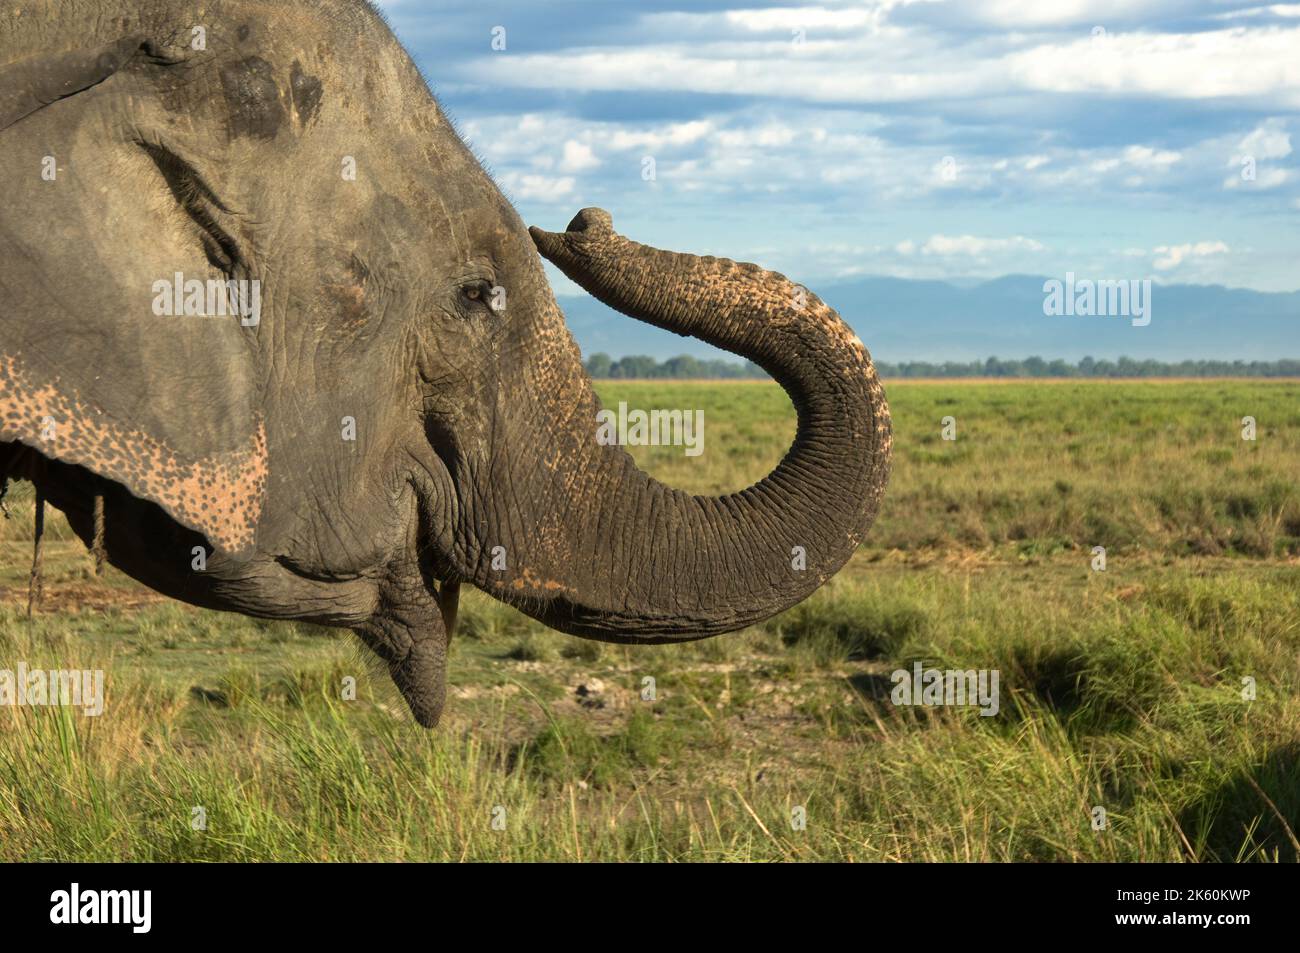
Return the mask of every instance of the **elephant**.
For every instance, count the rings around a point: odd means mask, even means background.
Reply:
[[[586,207],[560,233],[527,226],[459,135],[381,14],[363,0],[16,0],[0,9],[0,166],[6,173],[0,220],[0,478],[24,479],[115,567],[159,593],[200,607],[350,629],[381,659],[420,726],[435,727],[444,708],[446,663],[460,587],[468,583],[554,629],[583,638],[634,645],[695,640],[751,626],[805,599],[844,565],[871,527],[887,483],[892,438],[888,403],[867,348],[833,309],[800,285],[754,264],[651,248],[616,233],[609,213]],[[795,441],[770,475],[741,492],[702,497],[663,484],[639,468],[625,448],[595,439],[600,405],[543,269],[542,255],[597,299],[630,317],[753,359],[787,391],[798,414]]]

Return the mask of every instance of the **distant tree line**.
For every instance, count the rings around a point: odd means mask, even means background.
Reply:
[[[1117,378],[1196,377],[1300,377],[1300,359],[1265,361],[1188,360],[1177,362],[1166,362],[1149,359],[1139,360],[1123,356],[1113,361],[1085,357],[1076,363],[1057,359],[1049,361],[1036,356],[1023,359],[1000,359],[992,356],[983,361],[934,363],[926,362],[909,362],[877,365],[881,377],[934,377],[938,378],[987,377],[1033,378],[1038,377]]]
[[[701,360],[684,354],[659,363],[652,357],[641,355],[629,356],[614,360],[606,353],[595,353],[584,363],[588,373],[592,378],[635,379],[703,379],[764,378],[768,376],[761,368],[749,361],[741,363],[719,359],[711,360]]]
[[[877,370],[883,378],[964,378],[979,377],[1024,378],[1047,377],[1081,378],[1240,377],[1300,377],[1300,358],[1265,361],[1186,360],[1179,363],[1121,357],[1116,361],[1086,357],[1076,363],[1032,356],[1024,359],[1001,359],[993,356],[983,361],[931,363],[927,362],[877,363]],[[595,353],[585,363],[588,374],[597,379],[728,379],[763,378],[769,376],[751,361],[701,360],[684,354],[661,362],[644,355],[629,356],[614,360],[606,353]]]

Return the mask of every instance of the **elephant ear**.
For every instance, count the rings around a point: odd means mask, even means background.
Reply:
[[[128,36],[105,46],[92,49],[40,54],[0,67],[0,131],[48,105],[97,85],[116,73],[140,52],[150,49],[144,36]]]
[[[0,441],[25,443],[50,459],[78,465],[162,507],[174,520],[204,535],[218,550],[236,556],[248,555],[256,541],[268,476],[267,439],[258,396],[258,328],[222,306],[220,316],[175,316],[175,283],[224,281],[240,268],[233,239],[181,200],[201,196],[183,161],[170,154],[159,137],[138,131],[150,125],[150,85],[168,62],[139,37],[128,37],[100,48],[32,56],[6,63],[7,52],[0,43],[0,166],[6,170],[5,201],[0,207]]]

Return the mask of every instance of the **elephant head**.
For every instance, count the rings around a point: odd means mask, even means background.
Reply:
[[[646,643],[699,639],[761,621],[808,596],[848,560],[872,523],[886,483],[891,439],[887,402],[866,348],[831,308],[782,276],[748,263],[655,250],[619,236],[605,211],[583,209],[562,233],[527,228],[447,120],[411,61],[373,10],[356,0],[311,0],[274,6],[242,0],[145,0],[93,15],[67,0],[40,0],[0,10],[0,163],[9,178],[0,226],[0,463],[34,480],[87,539],[94,497],[103,497],[108,559],[150,586],[202,606],[351,627],[385,660],[420,724],[437,723],[457,586],[467,582],[562,632],[613,642]],[[751,358],[785,387],[798,413],[797,438],[777,468],[754,487],[722,497],[690,496],[641,472],[626,451],[597,440],[598,402],[543,271],[538,251],[599,299],[633,317]],[[207,282],[232,294],[204,299]]]

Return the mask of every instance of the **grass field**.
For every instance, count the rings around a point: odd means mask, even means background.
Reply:
[[[416,728],[384,673],[343,633],[206,612],[161,599],[114,572],[96,580],[89,556],[57,518],[47,548],[45,610],[29,622],[25,613],[32,519],[27,486],[11,493],[12,520],[0,522],[0,664],[105,670],[108,711],[96,719],[67,708],[0,708],[0,859],[179,860],[1237,860],[1297,861],[1300,846],[1300,383],[1282,381],[897,383],[890,386],[896,460],[883,511],[868,541],[841,574],[810,600],[757,628],[701,643],[633,649],[584,642],[551,632],[474,592],[467,595],[451,656],[449,707],[437,732]],[[783,455],[795,427],[788,399],[768,383],[600,383],[605,404],[705,410],[705,453],[691,458],[671,446],[634,451],[656,476],[697,493],[739,489],[763,474]],[[938,668],[997,670],[1002,703],[993,718],[968,707],[908,707],[892,704],[890,673],[919,661]],[[345,678],[357,679],[357,700],[340,698]],[[1092,569],[1095,546],[1106,547],[1106,571]],[[1256,440],[1242,439],[1244,416],[1257,421]],[[942,439],[942,418],[954,417],[956,440]],[[655,679],[655,699],[642,699],[646,677]]]

